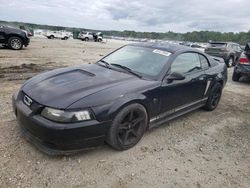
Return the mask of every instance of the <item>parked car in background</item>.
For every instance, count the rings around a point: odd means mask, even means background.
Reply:
[[[194,43],[190,45],[190,47],[194,48],[203,52],[204,52],[206,47],[207,47],[207,44],[203,43]]]
[[[212,56],[220,57],[223,58],[228,67],[234,66],[236,62],[239,58],[243,50],[242,49],[239,44],[231,42],[211,42],[205,50],[204,52]]]
[[[24,26],[23,26],[18,27],[22,30],[25,30],[30,38],[31,37],[33,36],[33,30],[31,30],[27,28]]]
[[[34,77],[25,83],[17,94],[13,95],[13,109],[24,134],[34,144],[43,151],[49,154],[62,154],[74,152],[87,147],[92,147],[106,142],[116,150],[126,150],[136,145],[144,135],[145,131],[201,107],[209,111],[214,110],[219,103],[223,89],[227,80],[227,68],[224,62],[220,63],[204,53],[189,47],[165,43],[133,43],[125,46],[115,51],[94,64],[86,64],[76,67],[71,67],[54,70]]]
[[[103,34],[100,32],[95,33],[93,32],[89,32],[83,31],[79,33],[78,38],[84,41],[94,40],[95,42],[99,42],[103,41]]]
[[[45,36],[49,39],[59,38],[60,39],[65,40],[69,39],[72,35],[72,34],[71,32],[63,31],[47,31],[46,33],[45,31]]]
[[[23,30],[17,28],[13,28],[5,26],[0,26],[0,44],[4,45],[14,50],[19,50],[23,48],[23,46],[27,47],[29,44],[30,40],[27,32]]]
[[[245,49],[241,54],[240,58],[239,59],[236,63],[233,74],[232,79],[234,81],[239,81],[242,76],[246,76],[250,77],[250,43],[247,43]]]

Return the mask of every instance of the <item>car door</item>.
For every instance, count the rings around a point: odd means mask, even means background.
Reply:
[[[168,80],[168,76],[163,80],[162,85],[161,102],[162,100],[161,113],[169,112],[173,112],[177,108],[187,107],[200,101],[204,98],[204,93],[206,86],[206,76],[204,71],[202,68],[200,60],[198,53],[189,52],[187,53],[183,53],[177,56],[172,63],[168,75],[174,72],[182,74],[186,78],[183,80],[174,80],[170,82]]]
[[[93,33],[91,32],[89,32],[88,35],[89,40],[93,40]]]
[[[5,41],[5,31],[4,27],[0,26],[0,43],[4,43]]]

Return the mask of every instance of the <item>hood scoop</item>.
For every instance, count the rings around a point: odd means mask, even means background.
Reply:
[[[73,83],[81,81],[90,77],[95,77],[96,75],[87,71],[80,69],[75,69],[77,70],[73,70],[66,72],[61,73],[54,76],[53,76],[46,81],[48,81],[54,85],[55,84],[60,84],[65,83],[70,84],[68,83]],[[48,82],[47,83],[48,85]]]

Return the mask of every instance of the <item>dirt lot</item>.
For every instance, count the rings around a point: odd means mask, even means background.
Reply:
[[[224,90],[221,102],[216,110],[212,112],[207,112],[200,109],[152,130],[148,132],[137,146],[127,151],[117,152],[105,145],[94,150],[83,152],[73,156],[65,156],[55,157],[47,156],[25,141],[20,132],[11,108],[11,96],[26,79],[40,72],[60,67],[85,63],[92,63],[114,49],[125,43],[120,41],[108,41],[104,43],[85,42],[74,40],[63,41],[59,40],[37,39],[32,39],[30,46],[21,51],[14,51],[1,48],[0,53],[0,183],[1,187],[119,187],[123,188],[130,187],[235,187],[250,187],[250,81],[246,80],[240,83],[231,82],[232,69],[229,70],[229,80]]]

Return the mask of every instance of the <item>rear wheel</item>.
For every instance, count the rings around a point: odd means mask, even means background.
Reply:
[[[50,37],[50,39],[54,39],[55,38],[52,34]]]
[[[89,41],[89,39],[90,38],[86,37],[85,36],[84,41]]]
[[[8,46],[12,49],[15,50],[21,50],[23,46],[23,42],[21,38],[17,37],[10,37],[8,42]]]
[[[207,111],[211,111],[213,110],[217,107],[221,97],[222,91],[222,85],[220,83],[216,83],[212,88],[209,96],[205,106],[204,105],[204,109],[209,110]]]
[[[234,71],[232,76],[232,80],[238,82],[241,76],[240,74]]]
[[[126,150],[131,148],[137,144],[140,140],[142,138],[147,126],[148,120],[147,113],[145,109],[142,105],[138,104],[131,104],[126,107],[119,112],[113,121],[107,136],[107,141],[111,147],[112,147],[117,150]]]

